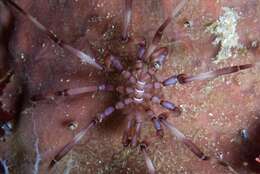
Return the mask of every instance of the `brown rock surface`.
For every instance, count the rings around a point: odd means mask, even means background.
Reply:
[[[100,83],[106,79],[102,73],[87,65],[82,64],[78,59],[55,45],[29,21],[14,10],[12,10],[16,20],[9,47],[12,56],[17,77],[23,81],[25,100],[14,135],[4,145],[0,141],[1,155],[5,155],[10,166],[11,173],[30,173],[34,170],[36,145],[38,140],[42,160],[40,168],[41,173],[45,173],[50,160],[62,146],[66,144],[80,128],[84,126],[99,112],[115,101],[115,95],[104,93],[92,94],[31,103],[28,98],[36,94],[45,94],[62,89]],[[149,154],[152,158],[158,173],[173,174],[225,174],[232,173],[229,169],[218,164],[214,158],[217,152],[222,152],[226,161],[239,173],[260,173],[260,167],[253,160],[260,152],[259,128],[260,104],[260,68],[255,68],[209,81],[197,82],[164,89],[164,96],[181,107],[184,111],[180,117],[170,119],[176,126],[189,137],[210,156],[211,160],[205,162],[199,160],[189,151],[167,133],[163,140],[151,146]],[[166,64],[160,72],[163,77],[181,73],[194,74],[231,65],[258,62],[260,54],[259,41],[260,35],[259,30],[260,4],[259,0],[213,0],[190,1],[188,6],[178,18],[167,28],[161,44],[168,45],[171,51]],[[89,41],[95,54],[100,53],[106,48],[121,54],[125,52],[119,45],[118,39],[121,33],[122,23],[122,0],[51,0],[47,1],[43,0],[16,0],[20,5],[61,38],[75,47],[89,53]],[[124,113],[116,112],[113,117],[97,128],[92,130],[87,137],[68,154],[51,172],[56,173],[64,173],[71,164],[72,166],[70,173],[144,173],[146,169],[142,156],[136,151],[122,151],[121,137],[125,122]],[[240,19],[237,28],[241,43],[246,47],[243,53],[217,64],[213,64],[213,58],[218,50],[212,43],[214,37],[205,31],[208,25],[217,20],[222,13],[222,7],[232,7],[240,14]],[[131,34],[151,39],[158,26],[166,19],[177,2],[172,0],[134,0]],[[244,144],[238,132],[243,128],[248,128],[250,141]],[[72,132],[63,123],[73,119],[79,123],[79,128]],[[152,125],[146,121],[143,134],[153,133]],[[136,54],[129,48],[130,55]],[[193,25],[186,28],[188,22]],[[257,43],[252,48],[252,42]]]

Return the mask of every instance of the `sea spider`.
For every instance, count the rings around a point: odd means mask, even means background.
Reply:
[[[50,168],[73,148],[89,130],[109,117],[116,110],[122,109],[126,108],[134,112],[127,116],[128,122],[126,129],[123,135],[122,141],[124,146],[138,147],[143,154],[148,168],[149,173],[154,173],[155,170],[150,159],[147,154],[147,149],[149,145],[158,139],[162,138],[164,134],[163,127],[168,128],[172,134],[194,153],[198,157],[203,160],[209,159],[200,149],[187,138],[171,123],[167,119],[168,115],[180,115],[180,109],[171,102],[164,99],[160,96],[159,91],[164,87],[169,86],[173,86],[177,84],[183,84],[199,80],[205,80],[215,78],[219,76],[236,72],[253,67],[252,64],[241,65],[228,67],[192,76],[184,74],[174,75],[163,80],[157,79],[156,72],[161,69],[168,56],[168,48],[159,46],[164,30],[169,24],[179,13],[187,1],[183,1],[176,7],[171,16],[166,19],[156,32],[150,44],[146,43],[144,38],[134,39],[138,46],[136,58],[133,58],[134,65],[130,67],[125,67],[121,62],[122,59],[108,52],[105,57],[105,66],[98,64],[95,59],[66,44],[29,14],[12,1],[6,0],[4,2],[10,6],[14,7],[24,15],[30,19],[33,23],[51,39],[60,46],[80,58],[84,61],[102,71],[114,74],[110,71],[114,70],[118,72],[113,78],[118,80],[112,84],[103,84],[92,86],[88,86],[62,90],[52,93],[54,94],[32,96],[32,100],[35,101],[63,96],[71,96],[100,91],[116,92],[119,96],[120,101],[108,107],[100,113],[85,127],[66,145],[59,152],[50,163],[49,168]],[[126,5],[124,13],[124,22],[122,36],[122,43],[131,41],[128,35],[129,29],[131,22],[132,4],[132,0],[126,0]],[[148,117],[152,122],[156,131],[156,135],[143,140],[141,138],[141,130],[143,117]],[[149,103],[159,104],[158,105],[169,111],[169,113],[155,113]]]

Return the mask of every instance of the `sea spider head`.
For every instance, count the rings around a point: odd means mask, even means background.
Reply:
[[[103,119],[115,110],[119,110],[124,108],[133,112],[127,117],[131,117],[136,114],[136,122],[141,124],[141,113],[145,113],[147,112],[151,120],[153,121],[158,133],[162,135],[161,130],[160,122],[156,119],[156,115],[152,112],[150,103],[153,103],[161,105],[164,108],[176,113],[180,113],[180,111],[174,104],[169,101],[164,100],[156,94],[160,93],[159,91],[164,83],[157,79],[156,74],[157,70],[161,68],[166,59],[168,55],[168,47],[163,47],[154,50],[151,55],[146,56],[147,52],[145,41],[144,40],[136,45],[138,45],[136,57],[133,66],[128,67],[124,68],[120,61],[121,59],[110,54],[106,56],[105,61],[108,68],[113,68],[119,72],[116,80],[114,78],[116,86],[99,86],[100,90],[104,90],[113,89],[119,93],[119,101],[113,106],[107,108],[105,112],[101,113],[99,122],[102,122]],[[174,83],[178,83],[176,78]],[[127,118],[130,119],[130,123],[133,118]],[[137,145],[136,142],[131,144]],[[123,144],[126,146],[126,143]],[[172,82],[169,83],[173,84]]]

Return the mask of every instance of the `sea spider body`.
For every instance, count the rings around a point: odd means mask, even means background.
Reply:
[[[123,58],[118,57],[107,51],[104,56],[104,65],[100,65],[96,59],[80,51],[66,43],[51,32],[34,18],[16,4],[9,0],[3,1],[10,6],[15,8],[28,18],[35,24],[38,29],[44,33],[55,43],[72,54],[78,57],[83,61],[103,72],[107,77],[112,78],[101,84],[89,86],[78,87],[70,89],[64,89],[48,94],[41,94],[32,96],[31,101],[35,101],[53,99],[63,96],[63,97],[72,96],[76,97],[77,95],[95,92],[107,92],[117,94],[118,101],[105,108],[102,112],[96,114],[90,122],[78,132],[70,142],[60,149],[50,162],[49,170],[60,160],[88,133],[90,129],[101,123],[109,117],[117,110],[129,110],[131,113],[126,116],[127,124],[122,136],[122,143],[124,147],[129,147],[138,148],[143,155],[146,162],[149,173],[155,173],[155,169],[147,153],[149,145],[163,138],[165,127],[184,145],[200,159],[205,160],[209,159],[193,142],[182,133],[171,123],[166,118],[170,116],[178,116],[181,110],[172,102],[164,99],[160,92],[165,87],[177,85],[182,85],[190,82],[211,79],[223,75],[237,72],[245,69],[252,68],[253,64],[238,65],[207,72],[192,76],[184,74],[173,75],[163,79],[157,78],[156,74],[159,69],[163,69],[163,66],[167,59],[169,52],[168,48],[159,46],[164,30],[169,24],[180,12],[187,1],[182,1],[175,9],[172,13],[162,24],[155,33],[150,45],[144,38],[134,39],[128,35],[131,23],[132,4],[132,0],[126,0],[126,6],[124,12],[124,21],[122,35],[122,44],[134,41],[137,47],[137,51],[132,61],[132,66],[127,66],[121,62]],[[156,134],[142,140],[141,131],[143,125],[143,121],[148,118],[152,122]],[[155,113],[150,104],[157,105],[169,112]],[[73,123],[69,123],[69,127],[75,127]]]

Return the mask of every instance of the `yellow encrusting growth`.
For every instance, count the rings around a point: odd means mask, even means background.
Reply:
[[[232,57],[232,54],[235,49],[239,49],[243,48],[243,45],[239,43],[239,37],[237,32],[236,31],[237,25],[239,18],[240,18],[238,14],[234,9],[227,7],[223,7],[224,15],[220,16],[218,20],[209,26],[206,31],[207,31],[216,36],[215,40],[212,43],[215,45],[219,45],[220,49],[217,55],[216,56],[215,63],[217,63],[225,59]]]

